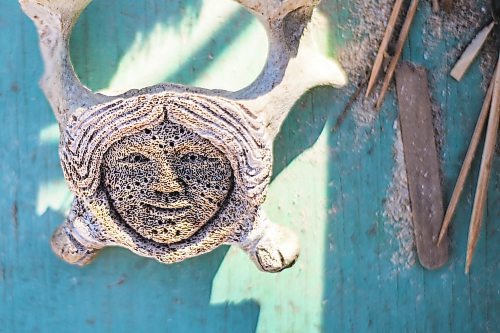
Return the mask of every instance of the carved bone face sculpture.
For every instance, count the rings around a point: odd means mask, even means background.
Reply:
[[[79,15],[91,0],[20,0],[23,9],[37,26],[46,69],[41,84],[61,127],[60,156],[64,176],[75,198],[66,222],[56,230],[52,239],[52,247],[56,254],[67,262],[80,265],[88,264],[102,248],[108,246],[121,246],[141,255],[166,263],[176,262],[210,251],[222,244],[238,245],[247,252],[261,270],[275,272],[291,266],[298,257],[299,248],[296,236],[285,228],[269,221],[261,208],[265,198],[272,170],[272,142],[289,110],[302,93],[316,85],[343,85],[346,79],[338,65],[299,43],[317,0],[237,0],[261,20],[267,30],[270,43],[268,61],[261,74],[249,87],[237,92],[215,91],[172,84],[164,84],[128,92],[119,96],[107,96],[91,92],[78,81],[69,60],[68,43],[71,31]]]
[[[142,236],[155,242],[169,244],[182,241],[192,236],[214,216],[224,204],[233,185],[233,176],[231,166],[225,155],[208,141],[181,126],[167,121],[118,141],[105,153],[101,170],[105,189],[113,206],[121,219]]]

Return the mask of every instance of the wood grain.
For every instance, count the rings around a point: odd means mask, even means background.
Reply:
[[[477,56],[494,26],[496,22],[492,21],[491,23],[481,30],[468,46],[462,54],[450,73],[450,74],[455,80],[460,81],[465,73]]]
[[[58,158],[58,139],[49,135],[56,121],[37,84],[42,72],[40,54],[34,26],[21,12],[16,1],[2,1],[0,13],[0,40],[0,112],[3,125],[0,135],[0,220],[0,329],[1,333],[32,332],[146,332],[150,333],[233,332],[493,332],[500,324],[500,299],[498,295],[500,276],[500,204],[498,154],[495,158],[481,239],[477,246],[471,275],[462,274],[471,202],[463,200],[455,213],[450,264],[437,271],[424,270],[418,265],[406,268],[393,259],[399,248],[384,214],[384,204],[393,175],[394,122],[398,113],[390,90],[383,110],[370,127],[359,127],[354,113],[349,113],[338,131],[329,131],[349,97],[345,90],[319,88],[303,96],[284,124],[274,148],[275,168],[265,210],[276,222],[301,231],[301,258],[292,270],[271,276],[258,272],[242,251],[223,249],[175,265],[163,265],[120,249],[108,249],[91,266],[81,269],[69,266],[53,256],[49,243],[50,235],[63,218],[57,206],[66,193]],[[266,39],[255,32],[261,26],[242,11],[227,12],[223,6],[230,1],[210,0],[95,0],[84,13],[72,37],[72,59],[81,79],[93,89],[106,89],[113,83],[147,85],[163,80],[228,89],[236,82],[242,86],[258,74],[262,64],[254,60],[266,54]],[[467,81],[457,85],[448,75],[436,75],[430,88],[437,105],[441,105],[446,138],[442,156],[445,192],[448,197],[455,183],[485,94],[480,88],[484,75],[473,63]],[[323,33],[329,34],[331,49],[340,52],[346,43],[355,42],[338,27],[350,25],[352,0],[322,0],[321,11],[329,21]],[[422,35],[429,10],[418,13],[401,58],[425,65],[431,73],[441,73],[451,60],[441,55],[423,59],[426,48]],[[434,55],[447,54],[465,40],[444,36],[433,44]],[[199,33],[199,21],[208,16],[210,21],[222,17],[223,23]],[[473,196],[472,183],[466,182],[463,199]],[[197,49],[189,49],[192,39],[199,41]],[[478,174],[479,164],[473,164],[471,174]],[[167,71],[169,61],[174,61],[174,71]],[[488,1],[478,0],[478,6],[487,6]],[[182,38],[172,39],[178,32]]]
[[[414,229],[418,255],[420,263],[428,269],[436,269],[445,264],[448,258],[448,242],[444,239],[438,247],[436,243],[443,216],[443,208],[439,161],[437,153],[432,120],[432,112],[426,72],[424,68],[413,66],[408,63],[402,63],[396,73],[396,77],[401,129],[413,220]]]
[[[440,7],[439,0],[432,0],[432,9],[434,13],[438,13],[440,9]]]
[[[455,186],[441,228],[438,241],[438,245],[442,242],[447,232],[455,212],[468,175],[478,146],[487,120],[492,99],[495,74],[490,84],[475,128],[464,160]]]
[[[419,4],[419,0],[412,0],[408,11],[402,26],[400,34],[395,49],[395,53],[391,60],[385,75],[383,83],[379,97],[376,103],[377,111],[382,105],[384,100],[395,71],[402,53],[404,45],[405,44],[415,15]]]
[[[490,178],[492,170],[493,159],[496,145],[500,120],[500,58],[499,56],[495,75],[492,81],[493,88],[493,92],[484,147],[481,161],[481,165],[474,200],[469,230],[469,234],[467,246],[467,251],[465,272],[469,274],[469,271],[477,244],[482,223],[485,209]]]
[[[390,41],[398,18],[402,8],[403,0],[396,0],[394,4],[382,41],[377,53],[372,69],[366,92],[365,97],[368,97],[374,87],[379,74],[382,67],[383,59]]]

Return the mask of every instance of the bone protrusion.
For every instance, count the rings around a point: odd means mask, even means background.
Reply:
[[[40,46],[45,68],[44,74],[40,82],[41,87],[51,106],[60,125],[64,127],[66,116],[74,110],[78,108],[97,104],[109,100],[109,98],[92,92],[81,83],[76,74],[70,60],[69,43],[71,32],[80,14],[92,0],[19,0],[23,10],[33,21],[37,28],[40,40]]]
[[[236,0],[260,19],[267,32],[269,43],[269,49],[267,61],[259,77],[247,87],[237,92],[213,91],[206,94],[215,94],[240,100],[264,119],[269,135],[274,138],[296,99],[311,88],[320,85],[343,86],[347,80],[345,74],[338,63],[321,55],[308,39],[308,34],[303,35],[314,11],[320,0]],[[41,82],[41,86],[54,111],[59,124],[64,127],[66,122],[65,118],[76,109],[106,102],[116,98],[92,92],[80,82],[71,63],[69,49],[69,39],[73,28],[80,14],[92,0],[19,0],[24,11],[36,24],[40,38],[41,50],[45,65],[45,72]],[[171,84],[162,84],[155,87],[162,91],[177,88]],[[153,86],[145,91],[152,91]]]
[[[317,5],[321,0],[234,0],[242,5],[266,22],[271,22],[283,19],[286,15],[295,10],[302,7],[313,7]]]
[[[291,59],[296,56],[299,48],[299,43],[305,28],[310,20],[314,7],[311,5],[300,7],[292,12],[287,13],[286,17],[275,17],[257,14],[261,18],[267,34],[269,47],[267,60],[262,71],[254,82],[247,87],[235,93],[235,98],[242,99],[254,99],[268,93],[282,81],[288,65]],[[305,1],[295,0],[296,5]],[[239,1],[245,6],[249,6],[249,4]],[[259,4],[264,9],[266,4]],[[254,4],[252,6],[246,8],[253,8]],[[254,9],[250,11],[256,13]]]
[[[291,60],[288,67],[282,82],[278,85],[268,94],[258,98],[252,101],[256,110],[261,110],[265,123],[268,135],[273,138],[277,135],[285,119],[295,103],[305,92],[314,87],[319,86],[328,86],[339,87],[344,86],[347,82],[346,76],[341,66],[335,61],[324,56],[319,55],[315,52],[307,48],[299,52],[299,56]],[[273,107],[269,108],[272,103]]]
[[[316,86],[324,85],[338,87],[344,86],[347,82],[347,77],[339,63],[321,53],[311,32],[308,28],[313,11],[312,6],[298,8],[287,15],[281,23],[281,28],[272,29],[268,31],[269,44],[269,52],[267,62],[261,74],[250,86],[236,93],[235,97],[243,99],[242,103],[263,118],[269,136],[275,138],[283,122],[296,101],[308,90]]]
[[[260,270],[266,272],[279,272],[286,268],[291,267],[298,258],[300,253],[299,239],[292,231],[285,227],[271,222],[266,215],[263,210],[260,210],[257,217],[252,230],[238,245],[245,251]]]
[[[52,249],[57,256],[62,259],[69,263],[74,264],[79,266],[83,266],[89,263],[96,257],[99,252],[99,249],[88,248],[83,245],[77,241],[69,231],[64,225],[58,227],[54,233],[51,240],[51,245]]]

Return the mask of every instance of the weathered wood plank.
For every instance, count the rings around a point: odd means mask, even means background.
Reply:
[[[391,90],[379,116],[369,127],[359,127],[351,113],[336,133],[329,132],[348,97],[346,92],[324,88],[313,91],[300,101],[288,119],[275,147],[276,170],[266,209],[273,220],[301,231],[302,253],[297,265],[288,272],[270,276],[258,272],[239,250],[223,248],[213,253],[178,264],[165,266],[118,249],[107,250],[92,266],[80,269],[61,263],[51,252],[48,241],[52,231],[64,216],[52,206],[37,211],[41,197],[60,200],[59,188],[64,189],[57,153],[57,138],[45,135],[55,121],[37,85],[42,69],[34,28],[13,0],[0,3],[0,113],[4,126],[0,132],[0,220],[0,332],[388,332],[496,332],[500,326],[499,310],[500,253],[499,156],[495,157],[484,224],[474,259],[474,269],[468,277],[463,274],[468,225],[475,182],[467,182],[456,213],[449,264],[437,271],[426,271],[417,266],[402,269],[390,261],[397,248],[394,237],[386,231],[383,204],[392,175],[393,124],[398,115]],[[74,64],[85,83],[96,89],[107,88],[113,79],[128,84],[151,82],[160,77],[190,84],[243,84],[259,73],[259,63],[248,61],[265,55],[265,43],[240,11],[227,13],[224,0],[176,0],[95,0],[83,16],[72,39]],[[430,51],[422,40],[423,28],[430,16],[429,2],[422,0],[402,58],[424,65],[435,75],[430,86],[433,99],[443,112],[445,140],[442,152],[445,202],[449,200],[485,94],[479,87],[484,77],[477,61],[459,85],[448,75],[439,75],[443,68],[452,68],[455,59],[445,57],[461,40],[443,37]],[[336,54],[351,36],[337,26],[351,20],[352,0],[323,0],[321,9],[330,26],[328,43]],[[214,29],[195,30],[204,15],[203,7],[223,22]],[[199,52],[189,51],[187,41],[198,36],[207,37]],[[179,73],[164,66],[169,61],[187,70]],[[477,174],[480,163],[474,163],[470,175]],[[17,220],[13,218],[12,209],[15,202],[18,208]]]
[[[406,167],[417,250],[420,263],[428,269],[435,269],[444,265],[448,259],[448,242],[445,238],[438,247],[437,241],[444,214],[439,163],[436,147],[429,90],[425,68],[414,66],[406,62],[398,67],[396,74],[397,91],[399,104],[400,120]]]

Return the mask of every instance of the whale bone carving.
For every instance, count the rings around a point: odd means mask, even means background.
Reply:
[[[173,263],[208,252],[223,244],[237,245],[247,252],[260,270],[275,273],[293,265],[300,253],[296,235],[286,228],[270,221],[261,207],[265,200],[272,169],[272,145],[282,123],[296,100],[307,90],[318,85],[343,86],[347,81],[339,64],[316,52],[301,40],[318,0],[236,0],[260,20],[267,32],[269,47],[267,62],[258,78],[246,88],[238,91],[211,90],[170,83],[164,83],[114,96],[92,92],[79,81],[71,63],[68,47],[71,32],[79,16],[92,0],[19,0],[23,10],[34,22],[38,31],[45,72],[40,83],[58,121],[61,134],[59,153],[65,180],[75,197],[69,215],[52,237],[52,249],[62,259],[73,264],[84,265],[92,261],[102,248],[109,246],[121,246],[139,255],[152,258],[164,263]]]

